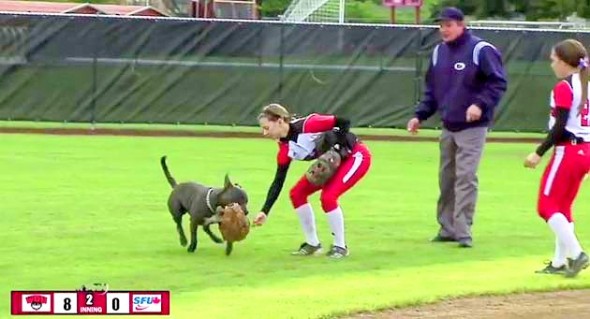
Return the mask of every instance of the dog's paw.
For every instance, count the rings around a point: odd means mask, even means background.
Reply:
[[[233,250],[233,244],[232,242],[228,242],[226,245],[225,254],[226,256],[230,256]]]
[[[187,238],[185,237],[180,237],[180,243],[182,247],[185,247],[188,243]]]
[[[194,253],[196,249],[197,245],[196,244],[192,244],[187,248],[187,252],[192,253]]]

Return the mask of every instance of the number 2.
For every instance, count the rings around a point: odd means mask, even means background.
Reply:
[[[590,111],[588,99],[584,104],[584,105],[580,113],[580,124],[582,127],[586,127],[590,126]]]
[[[93,304],[93,295],[91,294],[87,294],[86,297],[86,305],[88,306],[92,306]]]

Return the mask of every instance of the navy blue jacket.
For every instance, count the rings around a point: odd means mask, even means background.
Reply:
[[[426,86],[423,99],[416,108],[415,115],[421,121],[426,120],[438,110],[445,128],[451,131],[459,131],[470,127],[487,126],[493,118],[495,110],[507,88],[507,83],[500,53],[494,46],[473,35],[466,29],[463,34],[453,42],[440,44],[435,47],[426,76]],[[477,104],[482,110],[482,116],[480,120],[468,123],[466,119],[466,111],[471,104]]]

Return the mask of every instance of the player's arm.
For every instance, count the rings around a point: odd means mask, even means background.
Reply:
[[[536,150],[536,154],[542,157],[550,148],[558,143],[562,139],[565,134],[565,129],[569,115],[570,109],[568,109],[557,107],[556,110],[556,121],[554,125],[547,135],[544,141],[538,146]]]
[[[288,156],[288,145],[282,144],[280,147],[279,152],[277,156],[277,167],[275,172],[275,176],[269,188],[265,202],[261,210],[264,214],[268,216],[272,207],[278,198],[280,194],[284,184],[290,164],[291,160]]]
[[[566,132],[566,125],[569,117],[569,113],[573,103],[573,92],[566,81],[562,81],[557,84],[553,91],[553,96],[555,103],[555,123],[547,135],[544,141],[540,144],[536,150],[536,155],[542,156],[553,146],[562,140]]]
[[[339,131],[343,133],[347,133],[350,129],[351,122],[348,118],[341,116],[331,115],[317,114],[313,114],[308,116],[304,121],[303,129],[303,133],[317,133],[329,131],[337,127]]]

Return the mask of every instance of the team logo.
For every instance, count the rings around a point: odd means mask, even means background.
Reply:
[[[459,62],[458,62],[454,64],[454,69],[460,71],[465,69],[466,67],[465,63]]]
[[[23,299],[24,303],[23,306],[23,310],[27,311],[41,312],[45,312],[50,311],[50,296],[41,294],[35,294],[31,295],[23,295]]]
[[[146,295],[134,295],[133,302],[133,308],[134,312],[161,312],[161,294],[153,294],[149,295],[145,294]]]

